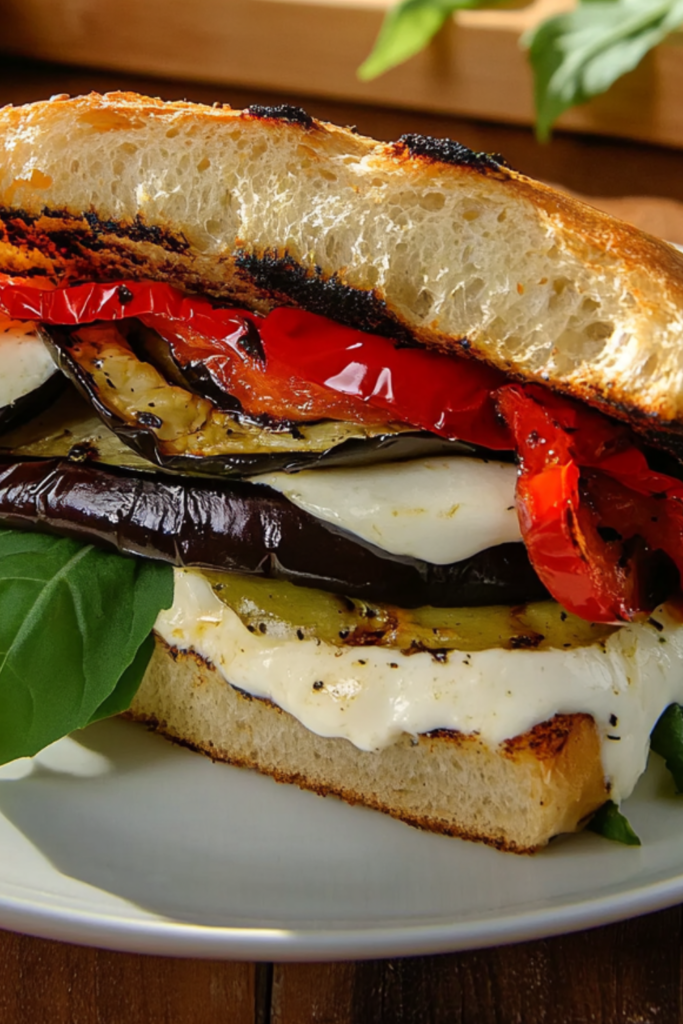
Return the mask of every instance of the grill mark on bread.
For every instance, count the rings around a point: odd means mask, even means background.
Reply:
[[[332,318],[338,322],[391,338],[403,347],[416,345],[415,337],[388,309],[385,300],[374,290],[363,290],[345,284],[338,275],[326,276],[318,265],[308,270],[289,253],[266,249],[262,254],[242,249],[237,255],[236,262],[238,269],[263,291],[315,313]]]
[[[257,104],[251,104],[244,113],[253,118],[265,121],[281,121],[291,124],[295,124],[309,130],[317,128],[317,123],[313,117],[300,107],[288,104],[281,104],[273,106],[268,106]]]
[[[191,245],[182,233],[174,232],[154,224],[147,225],[140,213],[130,222],[102,219],[94,211],[84,211],[80,214],[75,214],[68,210],[46,207],[37,215],[20,208],[0,207],[0,218],[7,241],[16,246],[35,248],[50,255],[65,257],[82,255],[83,250],[97,252],[104,248],[111,248],[113,239],[119,238],[136,243],[149,243],[175,254],[189,252]]]
[[[530,752],[539,760],[549,760],[557,757],[565,747],[579,720],[583,721],[586,725],[593,720],[590,715],[577,713],[573,715],[559,714],[549,721],[538,724],[525,734],[506,740],[502,745],[505,756],[515,760],[525,753]]]
[[[413,158],[418,158],[426,161],[470,168],[483,174],[491,174],[502,179],[507,179],[508,175],[501,172],[510,166],[500,154],[491,154],[473,151],[459,142],[446,138],[437,138],[414,133],[408,133],[401,136],[398,141],[392,144],[393,153],[399,157],[406,154]]]

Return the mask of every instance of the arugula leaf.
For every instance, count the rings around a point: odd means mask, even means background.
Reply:
[[[402,0],[387,12],[373,49],[368,57],[358,70],[358,78],[366,81],[375,78],[412,57],[426,47],[449,17],[458,10],[501,6],[506,0],[429,0]]]
[[[583,0],[576,9],[548,19],[522,36],[522,45],[527,46],[534,75],[534,91],[537,116],[536,132],[540,140],[547,141],[552,125],[564,111],[606,91],[618,78],[637,67],[646,54],[683,23],[683,0]]]
[[[641,841],[626,818],[612,801],[608,800],[595,814],[587,826],[588,829],[608,839],[632,846],[641,846]]]
[[[60,737],[106,714],[123,710],[141,680],[152,649],[148,639],[158,613],[173,602],[173,571],[171,565],[147,560],[137,560],[68,539],[0,529],[0,763],[33,754]]]
[[[651,735],[651,749],[665,759],[665,763],[673,778],[677,793],[683,793],[683,708],[677,704],[672,704],[663,713],[654,728]]]

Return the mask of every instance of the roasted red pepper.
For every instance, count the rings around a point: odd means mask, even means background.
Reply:
[[[507,379],[500,371],[482,363],[420,348],[397,348],[391,340],[341,325],[320,316],[281,306],[268,315],[260,327],[266,353],[307,379],[333,390],[387,410],[396,418],[448,438],[464,440],[496,450],[508,450],[512,447],[510,433],[498,417],[492,395]]]
[[[683,483],[649,469],[644,455],[634,444],[629,430],[590,409],[533,385],[507,385],[498,392],[498,404],[513,434],[520,462],[517,498],[521,529],[532,564],[549,591],[569,610],[591,621],[627,621],[652,610],[653,604],[667,596],[666,585],[675,586],[675,569],[683,576]]]
[[[158,314],[140,316],[143,323],[157,332],[169,345],[174,357],[181,367],[186,367],[197,361],[201,362],[221,390],[240,402],[243,410],[254,416],[266,416],[273,420],[301,422],[325,419],[335,419],[374,425],[386,423],[391,418],[384,410],[303,379],[287,365],[282,365],[270,351],[266,357],[257,328],[250,332],[238,328],[237,340],[221,345],[197,331],[192,323],[183,323]]]

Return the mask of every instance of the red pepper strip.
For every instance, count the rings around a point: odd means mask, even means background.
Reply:
[[[344,419],[352,408],[358,409],[353,419],[377,421],[364,410],[365,405],[388,411],[393,418],[450,438],[460,439],[498,450],[511,449],[510,433],[498,418],[491,394],[506,381],[502,373],[484,364],[422,349],[397,349],[388,339],[336,324],[326,318],[297,309],[277,308],[264,319],[244,311],[216,308],[207,300],[185,295],[165,283],[126,281],[104,284],[91,283],[41,292],[34,283],[9,278],[0,283],[0,305],[11,317],[67,325],[135,316],[156,327],[163,324],[155,316],[187,326],[213,349],[247,366],[248,357],[239,345],[246,332],[248,319],[257,324],[264,346],[268,372],[285,381],[296,382],[290,397],[295,412],[299,402],[311,419],[330,415],[331,399],[322,392],[306,393],[305,381],[345,396]]]
[[[385,411],[302,379],[283,366],[270,352],[265,363],[257,348],[250,347],[248,336],[237,341],[238,352],[231,351],[227,354],[216,350],[216,344],[197,332],[192,324],[184,324],[159,315],[144,315],[140,319],[159,334],[168,343],[177,362],[183,368],[199,360],[221,390],[231,397],[239,400],[243,409],[254,416],[267,416],[275,420],[302,422],[328,418],[379,426],[387,423],[388,418]]]
[[[246,333],[248,320],[261,320],[252,313],[215,307],[206,299],[185,295],[170,285],[158,282],[121,281],[110,283],[90,283],[54,289],[38,287],[35,282],[14,278],[6,278],[0,281],[0,307],[14,319],[29,319],[51,324],[80,325],[100,320],[105,321],[159,314],[171,320],[192,324],[196,331],[222,348],[239,354],[238,340]]]
[[[566,609],[594,622],[629,621],[650,610],[659,598],[652,597],[653,568],[661,564],[661,551],[668,555],[683,577],[683,487],[678,480],[650,471],[643,454],[632,444],[628,429],[614,424],[595,412],[533,386],[507,385],[498,392],[498,405],[513,434],[521,463],[517,499],[521,530],[532,565],[550,592]]]
[[[571,448],[575,459],[580,466],[598,468],[643,495],[665,494],[683,498],[683,483],[675,478],[651,470],[644,454],[634,441],[633,433],[627,425],[617,423],[596,410],[576,401],[552,392],[538,385],[526,384],[523,389],[525,394],[541,405],[564,433],[571,436]]]
[[[472,442],[496,450],[509,450],[512,446],[510,433],[498,417],[492,393],[507,380],[503,373],[485,364],[419,348],[398,348],[387,338],[354,330],[317,315],[281,306],[271,312],[259,326],[267,355],[303,378],[386,410],[396,418],[445,437]]]

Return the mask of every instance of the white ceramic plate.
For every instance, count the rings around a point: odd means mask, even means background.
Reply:
[[[683,900],[683,800],[677,799],[657,757],[626,808],[645,845],[625,849],[590,834],[560,840],[536,858],[510,856],[481,846],[419,832],[382,815],[277,784],[253,772],[220,766],[124,722],[109,720],[57,744],[32,761],[17,762],[0,770],[0,926],[56,939],[150,953],[249,959],[327,959],[415,954],[485,946],[577,929],[661,908]]]

